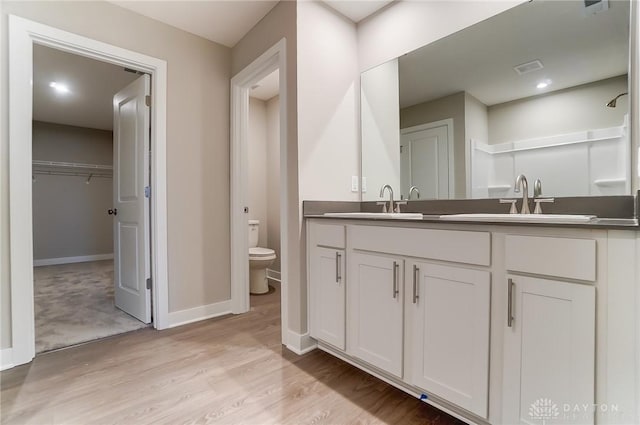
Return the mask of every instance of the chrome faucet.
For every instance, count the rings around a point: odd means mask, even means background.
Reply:
[[[411,200],[413,192],[417,193],[416,194],[417,199],[421,198],[420,197],[420,192],[416,185],[412,186],[411,185],[408,196],[408,200]]]
[[[383,185],[380,191],[380,198],[383,198],[385,189],[388,189],[390,198],[389,199],[389,205],[387,211],[392,213],[393,211],[394,213],[394,207],[393,190],[391,186],[387,184]]]
[[[542,184],[540,179],[536,179],[534,183],[534,199],[537,198],[539,198],[542,194]]]
[[[534,214],[542,214],[542,210],[541,203],[554,203],[555,199],[553,198],[541,198],[542,192],[542,184],[540,179],[537,179],[534,184],[534,202],[535,206],[534,210]]]
[[[515,180],[514,191],[516,193],[520,193],[520,186],[522,186],[522,201],[521,214],[530,214],[529,202],[528,195],[528,183],[526,178],[523,174],[519,174]]]

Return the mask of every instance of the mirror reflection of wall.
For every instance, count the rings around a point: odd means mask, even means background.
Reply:
[[[631,190],[631,164],[628,113],[629,95],[618,98],[615,109],[605,105],[617,95],[628,92],[629,1],[610,1],[607,9],[597,13],[586,10],[582,1],[526,3],[363,73],[362,82],[362,168],[368,191],[363,193],[363,200],[377,200],[380,185],[391,184],[397,195],[407,199],[410,186],[417,186],[423,199],[513,197],[513,183],[517,174],[524,173],[530,180],[541,179],[545,196],[580,196],[629,194]]]

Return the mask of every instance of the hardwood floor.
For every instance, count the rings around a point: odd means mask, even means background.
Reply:
[[[280,345],[279,292],[263,296],[252,296],[252,310],[247,314],[214,319],[163,331],[145,329],[83,345],[40,355],[32,363],[0,373],[0,417],[2,424],[358,424],[458,424],[456,419],[319,350],[298,357]]]

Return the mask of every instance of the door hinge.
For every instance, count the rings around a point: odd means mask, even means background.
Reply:
[[[150,95],[146,95],[145,98],[145,103],[147,107],[150,107],[151,105],[151,97]]]
[[[146,281],[146,289],[150,290],[152,286],[152,280],[151,278],[147,278]]]
[[[150,198],[151,194],[151,190],[150,186],[145,186],[144,191],[145,198]]]

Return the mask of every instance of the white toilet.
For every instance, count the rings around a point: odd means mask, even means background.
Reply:
[[[255,294],[263,294],[269,292],[266,269],[271,265],[276,258],[275,250],[267,248],[258,247],[259,233],[259,220],[248,220],[249,230],[248,234],[249,244],[249,256],[250,278],[250,293]]]

